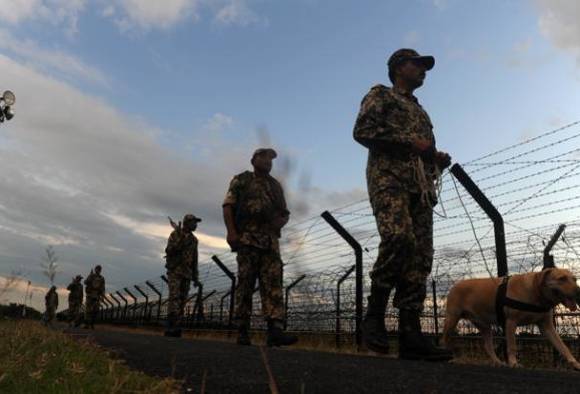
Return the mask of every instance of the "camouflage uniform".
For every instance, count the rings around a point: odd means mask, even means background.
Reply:
[[[46,324],[51,324],[55,317],[56,311],[58,307],[58,295],[55,288],[53,286],[47,293],[45,297],[45,304],[46,310],[45,314]]]
[[[68,285],[67,290],[69,290],[68,301],[69,306],[68,309],[69,314],[70,322],[78,325],[81,319],[81,308],[83,301],[83,287],[80,281],[83,278],[79,278],[74,280]]]
[[[93,324],[96,318],[99,308],[99,304],[101,300],[105,293],[105,280],[103,276],[92,271],[84,281],[86,298],[85,303],[85,318],[88,323]]]
[[[236,317],[238,321],[247,324],[250,320],[252,309],[252,300],[255,282],[258,277],[263,314],[267,321],[284,321],[284,313],[282,287],[282,263],[279,247],[280,228],[276,228],[273,224],[279,218],[289,215],[286,204],[282,187],[276,179],[269,175],[263,177],[257,176],[252,171],[247,171],[234,177],[229,186],[223,205],[230,205],[234,207],[236,227],[240,237],[240,246],[237,251],[238,275],[238,285],[236,291]]]
[[[166,249],[166,265],[169,290],[168,311],[168,316],[177,321],[183,317],[185,305],[190,288],[190,282],[193,278],[196,282],[198,279],[198,240],[192,232],[181,229],[175,229],[170,235]]]
[[[369,149],[367,168],[367,182],[369,197],[381,239],[377,260],[370,274],[373,283],[389,291],[396,286],[394,305],[400,309],[422,310],[426,292],[426,280],[431,270],[433,257],[432,218],[432,205],[436,204],[433,182],[434,162],[428,158],[419,159],[410,151],[415,138],[427,139],[435,151],[435,140],[430,119],[415,97],[401,93],[392,88],[376,84],[364,98],[354,129],[354,139]],[[417,180],[418,166],[422,166],[428,180],[428,190],[423,190]],[[427,192],[431,200],[428,204],[420,198],[422,192]]]

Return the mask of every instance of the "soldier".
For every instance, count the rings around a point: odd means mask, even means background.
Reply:
[[[48,326],[52,326],[52,322],[55,318],[56,310],[58,307],[58,295],[56,291],[56,286],[52,286],[47,293],[45,297],[45,305],[46,309],[45,316],[45,324]]]
[[[85,324],[84,328],[90,328],[94,329],[94,323],[96,319],[99,308],[99,304],[104,296],[105,290],[105,280],[101,273],[102,267],[98,264],[84,281],[86,298],[85,305]]]
[[[201,219],[192,214],[186,214],[183,219],[182,225],[175,226],[174,231],[170,234],[165,251],[166,253],[166,265],[169,290],[169,294],[167,324],[167,329],[163,335],[173,337],[181,337],[181,330],[178,326],[180,321],[183,317],[185,305],[190,288],[190,281],[193,280],[195,285],[199,286],[198,277],[198,241],[193,233]]]
[[[252,298],[256,279],[258,277],[263,313],[268,325],[267,340],[268,346],[284,346],[294,344],[298,339],[283,332],[284,312],[282,290],[282,264],[279,248],[280,231],[289,220],[289,216],[282,187],[278,181],[269,175],[272,167],[272,161],[277,155],[273,149],[259,149],[254,152],[251,161],[254,171],[247,171],[235,176],[231,182],[223,204],[224,221],[227,228],[227,241],[233,251],[237,252],[238,274],[238,285],[236,293],[236,319],[240,333],[236,342],[241,345],[250,345],[249,329],[252,306]]]
[[[69,318],[69,326],[79,327],[81,320],[81,308],[83,301],[83,287],[81,282],[82,278],[82,275],[77,275],[69,285],[68,284],[67,290],[69,290],[68,300],[69,308],[68,306]]]
[[[399,310],[399,357],[405,359],[420,359],[438,361],[448,361],[453,356],[449,351],[436,347],[421,333],[420,318],[426,293],[426,281],[432,267],[433,253],[433,207],[436,203],[436,180],[442,170],[450,165],[451,159],[447,153],[437,151],[430,118],[412,93],[422,85],[427,71],[434,67],[434,58],[430,56],[421,56],[413,49],[400,49],[393,53],[388,62],[388,75],[394,87],[389,88],[379,84],[373,87],[363,100],[353,133],[355,140],[370,150],[366,172],[369,197],[381,239],[377,260],[371,272],[371,293],[368,299],[368,308],[363,324],[363,338],[368,348],[378,352],[388,353],[388,343],[384,320],[386,307],[391,290],[397,288],[393,303]]]

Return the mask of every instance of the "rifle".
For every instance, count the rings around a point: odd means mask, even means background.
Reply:
[[[182,231],[182,224],[180,220],[177,224],[176,224],[169,215],[168,217],[170,224],[174,230],[176,230],[180,232]]]

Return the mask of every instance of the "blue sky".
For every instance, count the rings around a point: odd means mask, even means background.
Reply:
[[[103,258],[115,263],[119,284],[128,277],[134,263],[143,267],[143,278],[159,269],[159,259],[168,227],[164,215],[180,216],[190,209],[207,218],[202,244],[207,255],[224,247],[219,204],[231,176],[247,167],[251,150],[268,140],[292,161],[288,179],[290,193],[300,177],[307,173],[313,188],[311,216],[322,207],[364,195],[366,151],[352,140],[352,128],[362,97],[374,83],[388,84],[385,61],[399,47],[411,47],[436,57],[436,65],[417,95],[432,118],[439,146],[460,163],[580,118],[580,31],[576,24],[580,8],[574,1],[470,1],[446,0],[382,1],[169,0],[164,2],[127,0],[20,0],[0,0],[0,89],[12,88],[17,96],[17,118],[1,126],[4,178],[22,186],[20,197],[12,202],[6,187],[1,203],[8,211],[21,213],[18,217],[5,217],[6,228],[0,237],[11,245],[0,248],[0,274],[8,273],[24,259],[35,259],[47,243],[55,244],[67,270],[85,270]],[[38,196],[57,197],[63,193],[70,199],[58,206]],[[39,284],[43,278],[36,268],[25,273]],[[70,206],[91,214],[81,220],[71,212]]]

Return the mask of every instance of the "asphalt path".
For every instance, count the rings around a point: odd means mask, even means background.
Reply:
[[[205,393],[268,393],[272,392],[287,393],[525,393],[580,393],[580,372],[498,368],[484,366],[406,361],[384,357],[360,356],[255,346],[244,347],[225,342],[171,338],[161,336],[126,332],[98,330],[68,330],[73,336],[87,337],[124,360],[128,366],[151,375],[166,377],[171,376],[184,381],[183,392],[201,393],[203,387]]]

